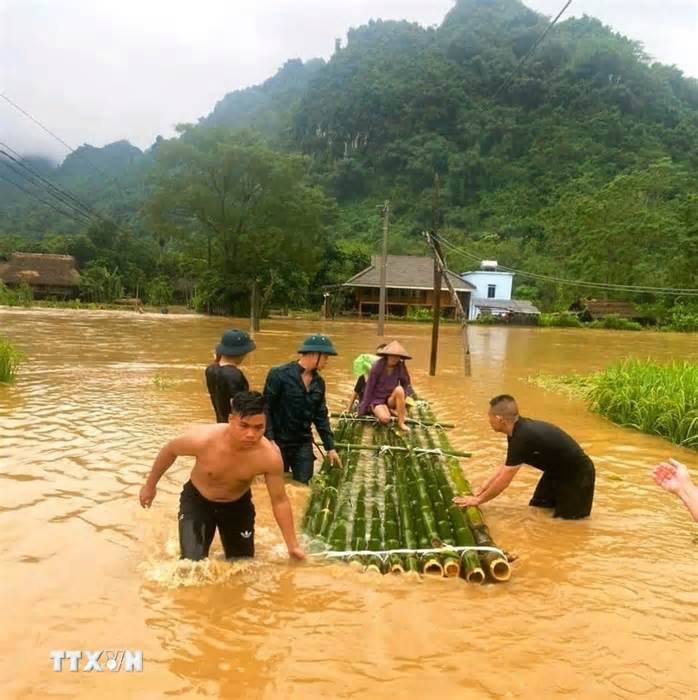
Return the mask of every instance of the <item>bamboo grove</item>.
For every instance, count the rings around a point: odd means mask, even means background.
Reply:
[[[335,430],[336,446],[342,457],[344,468],[333,467],[326,461],[313,480],[311,494],[303,521],[304,532],[322,547],[325,557],[354,562],[368,571],[398,574],[408,572],[437,576],[454,577],[461,576],[471,583],[508,580],[511,572],[506,556],[495,545],[477,507],[462,510],[452,504],[453,496],[473,493],[457,459],[469,453],[454,451],[448,439],[445,425],[436,422],[428,404],[421,400],[418,404],[418,419],[410,421],[412,429],[407,435],[391,426],[382,426],[372,419],[340,414]]]

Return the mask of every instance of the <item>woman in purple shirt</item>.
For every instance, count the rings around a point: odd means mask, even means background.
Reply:
[[[398,427],[405,431],[410,431],[405,421],[406,417],[406,397],[413,393],[410,377],[404,361],[412,358],[398,341],[393,341],[375,353],[381,357],[372,367],[359,408],[359,416],[373,413],[379,422],[386,424],[390,421],[392,412],[397,413]]]

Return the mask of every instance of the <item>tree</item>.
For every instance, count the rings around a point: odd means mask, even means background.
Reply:
[[[81,273],[80,288],[80,293],[83,298],[91,302],[98,303],[110,303],[123,296],[124,291],[121,277],[116,269],[110,270],[104,265],[102,261],[97,260],[87,265]]]
[[[214,249],[213,265],[223,278],[231,294],[228,310],[234,311],[235,301],[259,291],[260,299],[268,295],[276,277],[285,270],[305,271],[310,276],[316,271],[325,250],[325,226],[332,211],[329,200],[320,189],[306,184],[308,161],[301,156],[281,154],[270,150],[259,137],[248,132],[237,133],[215,128],[202,131],[186,126],[180,128],[181,137],[159,148],[154,192],[145,209],[157,234],[180,240],[190,240],[199,230],[208,233]]]

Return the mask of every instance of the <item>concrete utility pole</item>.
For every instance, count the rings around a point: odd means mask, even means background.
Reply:
[[[435,254],[434,256],[433,282],[432,317],[432,331],[429,376],[435,376],[436,372],[441,305],[441,298],[442,276],[441,271]],[[438,173],[434,173],[434,184],[432,200],[432,234],[435,235],[438,229],[439,183]]]
[[[386,288],[387,266],[388,234],[390,206],[389,201],[386,200],[382,210],[383,218],[383,230],[382,253],[380,267],[379,317],[378,318],[377,335],[384,338],[384,329],[386,310]]]

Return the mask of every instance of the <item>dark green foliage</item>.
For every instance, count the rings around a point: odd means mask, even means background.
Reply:
[[[564,312],[554,312],[556,313],[541,314],[538,320],[539,325],[545,327],[581,327],[583,325],[575,314]]]

